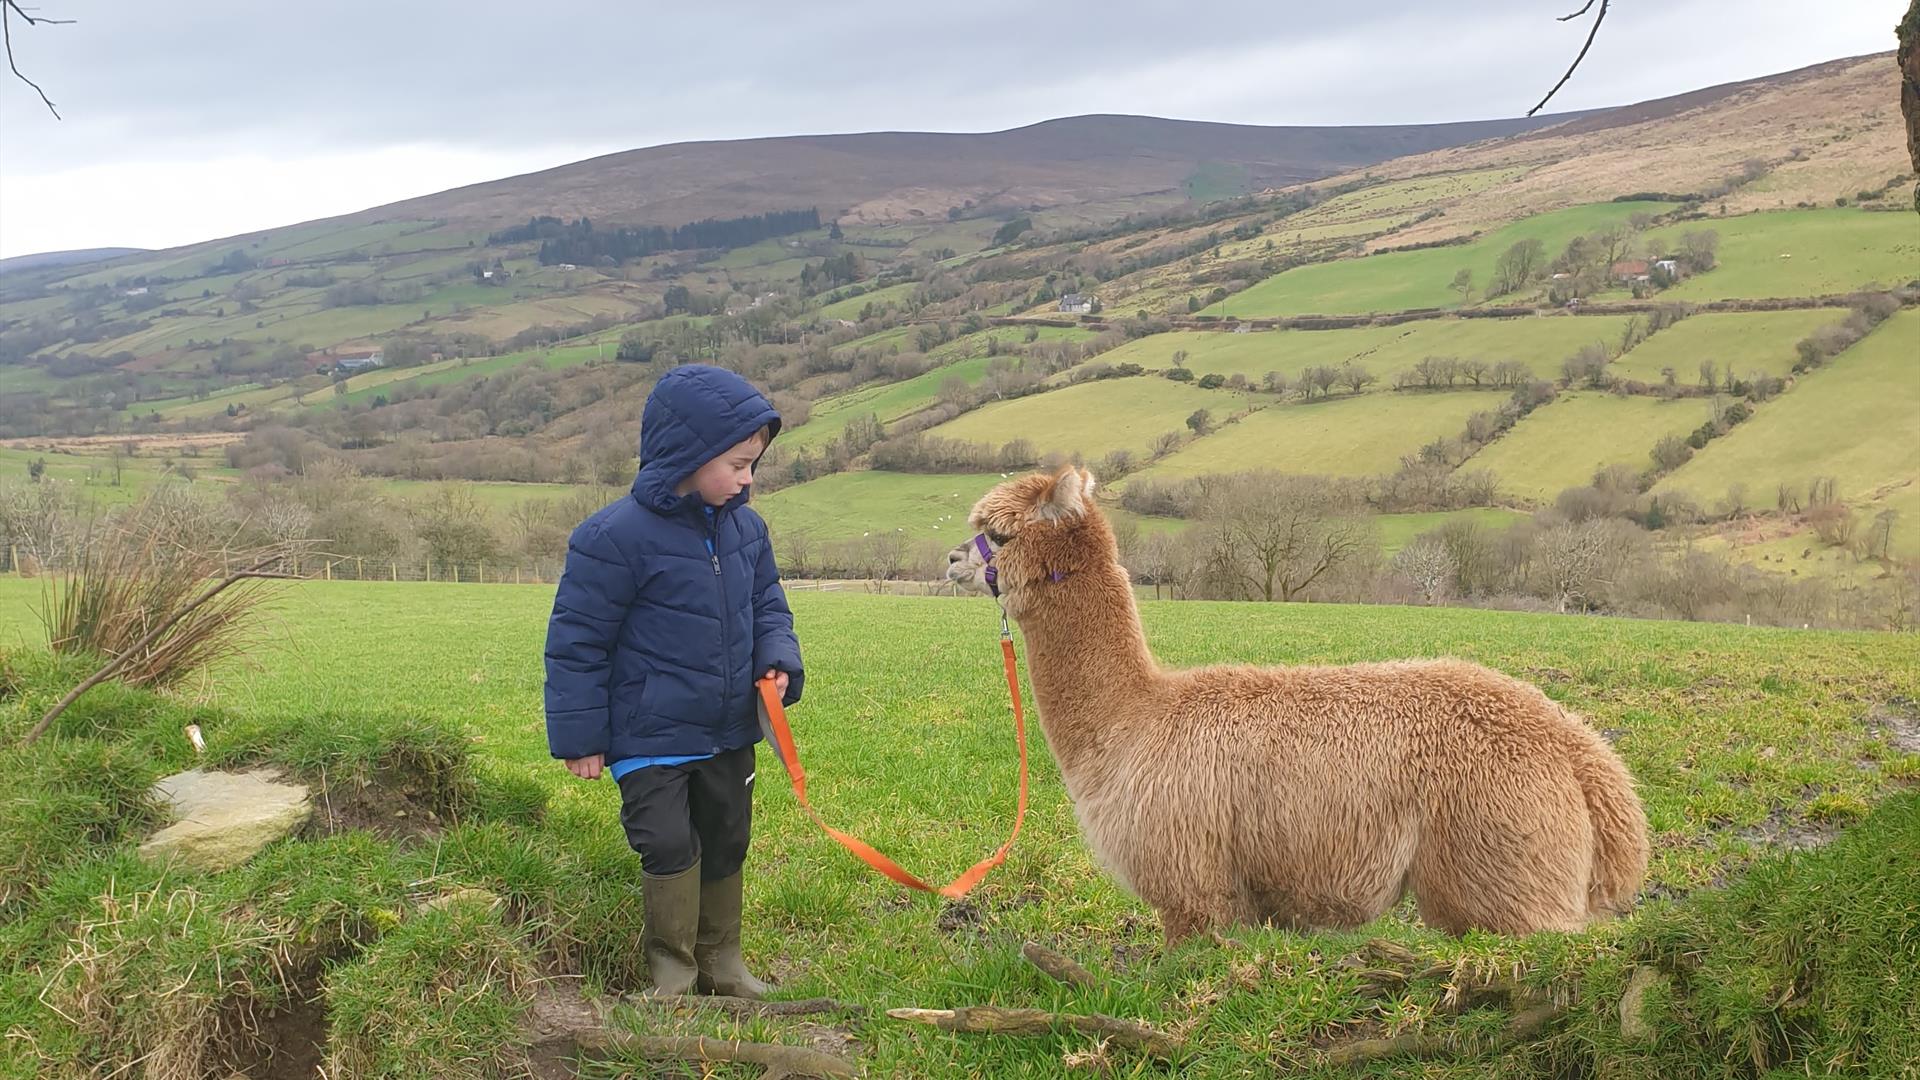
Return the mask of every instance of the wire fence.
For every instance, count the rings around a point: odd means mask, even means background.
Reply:
[[[274,570],[295,578],[318,581],[471,584],[556,585],[565,563],[559,559],[507,560],[458,560],[423,558],[380,558],[309,553],[293,556]],[[786,577],[781,583],[788,592],[849,592],[914,596],[961,595],[962,590],[946,580],[890,579],[846,577]],[[28,576],[57,571],[16,544],[0,545],[0,574]],[[238,552],[220,552],[221,573],[225,574],[241,567],[246,557]]]

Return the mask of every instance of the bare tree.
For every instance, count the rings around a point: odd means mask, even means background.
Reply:
[[[1682,436],[1669,434],[1661,438],[1651,453],[1655,466],[1662,472],[1670,472],[1689,461],[1693,453],[1693,449]]]
[[[1151,533],[1142,537],[1129,554],[1123,555],[1122,563],[1136,581],[1142,581],[1152,585],[1154,599],[1159,599],[1161,588],[1166,579],[1166,571],[1172,557],[1172,539],[1167,533]]]
[[[1686,231],[1681,238],[1681,257],[1695,273],[1712,269],[1716,264],[1719,237],[1716,230]]]
[[[1340,383],[1356,394],[1362,392],[1366,387],[1378,381],[1378,377],[1367,371],[1364,366],[1350,363],[1342,368],[1340,374]]]
[[[20,560],[17,570],[35,570],[59,568],[67,564],[76,544],[79,525],[79,506],[67,486],[50,483],[26,484],[10,481],[0,485],[0,544],[12,548]]]
[[[1546,254],[1544,243],[1535,237],[1515,242],[1499,256],[1495,264],[1493,281],[1488,291],[1491,296],[1503,295],[1524,288],[1534,280],[1545,266]]]
[[[1624,560],[1626,546],[1617,528],[1627,524],[1612,519],[1595,518],[1582,522],[1557,525],[1544,530],[1539,537],[1536,568],[1543,576],[1546,595],[1560,613],[1566,613],[1570,607],[1583,610],[1591,606],[1599,589],[1611,583]]]
[[[1302,381],[1304,385],[1319,391],[1322,397],[1328,396],[1332,387],[1341,380],[1341,370],[1325,365],[1309,368],[1304,374]]]
[[[1398,552],[1392,562],[1394,569],[1411,581],[1428,605],[1437,604],[1453,591],[1457,567],[1447,545],[1434,535],[1427,534],[1419,537]]]
[[[1453,570],[1453,584],[1462,593],[1492,591],[1496,585],[1497,566],[1495,544],[1489,533],[1471,520],[1456,519],[1447,522],[1429,535],[1444,547]]]
[[[1462,268],[1456,273],[1449,288],[1461,294],[1463,304],[1470,302],[1471,294],[1473,290],[1473,276],[1470,268]]]
[[[1898,521],[1899,513],[1897,509],[1889,508],[1881,511],[1875,516],[1868,532],[1866,550],[1868,556],[1886,559],[1891,557],[1891,537]]]
[[[802,528],[780,534],[775,549],[782,554],[786,567],[786,575],[804,578],[814,566],[814,554],[816,546],[814,533],[810,529]]]
[[[1229,478],[1210,493],[1201,515],[1212,537],[1210,560],[1222,578],[1236,579],[1247,594],[1266,600],[1291,601],[1339,565],[1357,555],[1374,541],[1372,522],[1349,491],[1324,478],[1254,473]]]
[[[865,545],[869,575],[879,581],[887,581],[897,576],[906,558],[910,546],[904,530],[897,529],[876,531],[867,535]]]

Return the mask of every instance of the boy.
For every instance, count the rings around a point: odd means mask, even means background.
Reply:
[[[755,678],[773,677],[787,705],[800,699],[804,669],[763,519],[746,506],[754,466],[782,425],[777,411],[744,378],[716,366],[688,365],[671,369],[650,393],[642,417],[639,470],[629,496],[595,513],[574,530],[548,625],[544,700],[550,753],[583,780],[611,772],[622,794],[621,819],[629,844],[641,855],[645,911],[642,947],[656,994],[712,993],[758,999],[768,988],[746,969],[740,951],[743,864],[749,840],[758,722]]]

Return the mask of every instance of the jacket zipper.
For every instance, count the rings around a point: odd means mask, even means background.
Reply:
[[[729,609],[727,603],[724,576],[717,555],[718,524],[719,516],[717,512],[707,514],[703,512],[707,519],[708,530],[705,539],[720,598],[719,612],[722,631],[722,656],[730,658],[731,648],[729,637],[728,617]],[[723,700],[730,701],[732,692],[730,659],[722,661],[727,665],[723,677]]]

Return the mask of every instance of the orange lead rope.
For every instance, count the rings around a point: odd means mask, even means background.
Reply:
[[[960,898],[973,889],[990,871],[1004,861],[1021,828],[1028,801],[1028,763],[1023,711],[1017,675],[1015,653],[1010,632],[1003,629],[1001,641],[1006,677],[1012,703],[1019,757],[1018,801],[1015,822],[1008,840],[996,851],[940,889],[923,882],[864,841],[828,825],[807,799],[805,774],[774,682],[764,678],[758,681],[761,724],[787,771],[798,803],[819,828],[873,868],[902,885],[951,898]]]

